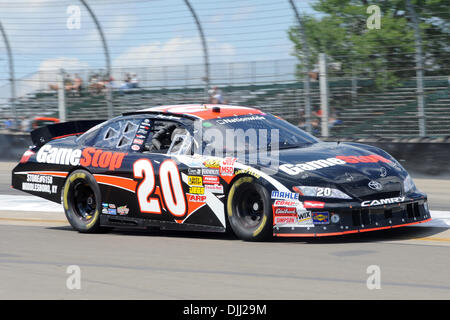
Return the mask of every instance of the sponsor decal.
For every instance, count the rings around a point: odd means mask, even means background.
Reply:
[[[223,185],[219,184],[215,184],[213,185],[209,184],[204,186],[206,191],[213,193],[222,193],[224,192]]]
[[[341,159],[347,163],[375,163],[380,162],[387,163],[391,163],[392,161],[381,156],[380,155],[372,154],[373,155],[363,156],[336,156],[337,159]]]
[[[316,201],[304,201],[304,204],[303,204],[305,208],[320,208],[320,209],[324,208],[325,204],[324,202]]]
[[[30,174],[27,174],[27,182],[41,183],[48,184],[52,184],[53,182],[53,177],[49,175]]]
[[[274,190],[273,192],[272,190],[271,197],[273,199],[281,199],[294,200],[298,200],[299,198],[299,194],[297,193],[290,192],[286,192]]]
[[[109,204],[109,206],[108,207],[112,209],[115,209],[116,207],[116,205],[114,204]]]
[[[293,225],[299,227],[314,227],[312,216],[310,211],[299,212],[294,208],[289,207],[281,208],[274,207],[274,224],[286,224]],[[281,201],[287,202],[286,200],[276,200]],[[299,202],[290,201],[297,204]]]
[[[221,119],[216,120],[216,123],[221,124],[227,124],[232,123],[243,122],[259,120],[265,120],[265,118],[261,116],[250,116],[248,117],[240,117]]]
[[[227,157],[222,161],[222,165],[225,166],[230,166],[234,165],[237,159],[238,158]]]
[[[193,202],[204,202],[206,201],[206,197],[205,195],[193,194],[186,194],[187,198],[188,201]]]
[[[107,210],[107,214],[114,215],[118,214],[117,213],[117,210],[116,209],[112,209],[110,208],[108,209]]]
[[[125,206],[121,206],[117,207],[117,213],[120,215],[127,215],[129,212],[130,211],[128,207],[126,206],[128,205],[123,205]]]
[[[197,186],[193,186],[195,187],[190,187],[189,189],[189,193],[194,194],[204,194],[205,188],[203,187]]]
[[[405,201],[406,197],[393,197],[395,198],[391,198],[376,200],[370,200],[362,202],[361,205],[362,207],[375,206],[390,204],[399,203]]]
[[[297,224],[302,225],[313,225],[312,215],[310,211],[306,211],[304,212],[298,213]]]
[[[44,145],[38,152],[36,158],[37,162],[43,163],[67,165],[75,166],[79,165],[87,167],[92,166],[92,167],[109,168],[109,170],[113,171],[121,167],[123,159],[128,153],[105,151],[91,147],[86,148],[82,150],[76,149],[54,147],[50,145]]]
[[[133,144],[141,145],[145,142],[143,141],[145,140],[136,138],[133,140]]]
[[[302,163],[294,164],[283,164],[278,168],[289,175],[297,175],[305,171],[312,171],[338,165],[350,164],[363,163],[375,163],[379,162],[388,163],[393,163],[392,161],[385,158],[379,155],[374,154],[366,156],[338,156],[325,159],[321,159]]]
[[[313,212],[312,215],[313,223],[316,224],[329,224],[330,222],[330,216],[329,212]]]
[[[275,200],[274,205],[276,207],[292,207],[296,208],[299,203],[298,201],[284,200]]]
[[[219,173],[219,169],[207,168],[203,168],[202,171],[202,175],[217,175],[218,177]]]
[[[188,168],[188,175],[200,175],[202,174],[202,170],[199,168]]]
[[[54,186],[45,184],[41,184],[24,182],[22,184],[22,190],[24,191],[28,191],[46,193],[51,194],[57,192],[57,186]]]
[[[131,148],[133,151],[138,151],[142,148],[138,145],[132,145]]]
[[[57,185],[53,185],[53,176],[34,174],[27,174],[27,180],[26,182],[22,182],[22,190],[25,191],[39,192],[43,193],[54,194],[58,192],[58,187]]]
[[[206,184],[218,184],[220,183],[219,178],[218,176],[203,176],[203,183]]]
[[[237,159],[236,158],[226,157],[222,162],[220,168],[220,175],[225,176],[230,176],[234,175],[234,166]]]
[[[277,224],[297,224],[297,217],[291,216],[277,216],[276,218],[275,216],[274,223]]]
[[[252,171],[249,167],[249,169],[241,169],[236,171],[235,174],[235,175],[242,174],[247,174],[252,176],[258,179],[260,178],[260,175],[258,174],[253,170]]]
[[[274,210],[274,215],[277,216],[297,216],[297,213],[296,208],[290,207],[275,207]]]
[[[193,186],[202,186],[203,184],[202,177],[200,176],[188,176],[188,185]]]
[[[122,164],[123,158],[129,153],[117,152],[113,152],[105,151],[91,147],[85,148],[82,152],[82,156],[80,160],[80,165],[87,167],[90,166],[94,167],[109,168],[109,170],[113,171],[120,168]]]
[[[203,165],[208,168],[212,168],[219,169],[220,167],[220,160],[218,159],[208,159],[203,162]]]
[[[79,165],[82,152],[80,149],[60,148],[53,147],[50,145],[43,145],[38,152],[36,157],[36,161],[42,163],[59,164],[72,165],[74,166]]]
[[[224,166],[220,168],[220,175],[225,176],[233,176],[234,174],[234,167],[232,166]]]

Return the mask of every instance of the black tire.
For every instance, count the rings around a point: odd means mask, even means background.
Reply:
[[[84,233],[94,233],[103,231],[100,225],[100,214],[102,206],[101,199],[101,193],[98,185],[94,177],[88,172],[84,170],[74,170],[68,177],[64,186],[62,194],[63,205],[66,217],[73,228],[78,231]]]
[[[237,179],[230,189],[228,194],[227,205],[228,220],[232,230],[238,238],[247,241],[263,241],[271,239],[273,234],[273,216],[270,195],[266,188],[254,178],[249,176],[244,176]]]

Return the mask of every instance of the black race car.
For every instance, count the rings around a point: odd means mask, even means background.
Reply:
[[[37,129],[31,133],[34,146],[25,152],[20,162],[13,170],[12,187],[63,204],[66,216],[73,228],[81,232],[95,232],[115,227],[158,227],[163,229],[225,232],[229,228],[240,238],[246,240],[263,240],[273,236],[286,237],[321,236],[338,235],[399,227],[431,220],[425,194],[417,190],[410,176],[399,163],[384,151],[374,147],[355,143],[324,143],[280,118],[253,108],[219,105],[182,105],[157,107],[126,114],[107,121],[76,121],[52,125]]]

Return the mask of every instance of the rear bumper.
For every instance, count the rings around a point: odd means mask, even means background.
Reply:
[[[393,205],[389,205],[366,208],[361,208],[343,207],[337,208],[312,209],[311,213],[322,212],[330,218],[319,224],[315,223],[313,227],[289,225],[279,226],[275,225],[273,231],[273,235],[279,237],[309,237],[334,236],[364,232],[389,229],[428,222],[431,218],[428,208],[426,198],[418,200],[405,202]],[[333,215],[337,215],[339,219],[331,219]]]

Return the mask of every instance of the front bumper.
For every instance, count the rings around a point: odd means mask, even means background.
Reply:
[[[273,236],[284,237],[308,237],[333,236],[388,229],[417,224],[426,222],[432,220],[428,209],[427,200],[424,196],[418,199],[410,199],[401,203],[389,205],[365,207],[350,205],[334,204],[328,204],[322,209],[309,209],[313,214],[317,212],[328,213],[329,218],[324,223],[316,224],[312,227],[308,226],[284,225],[274,225],[273,232]],[[333,215],[338,215],[338,219],[331,219]]]

